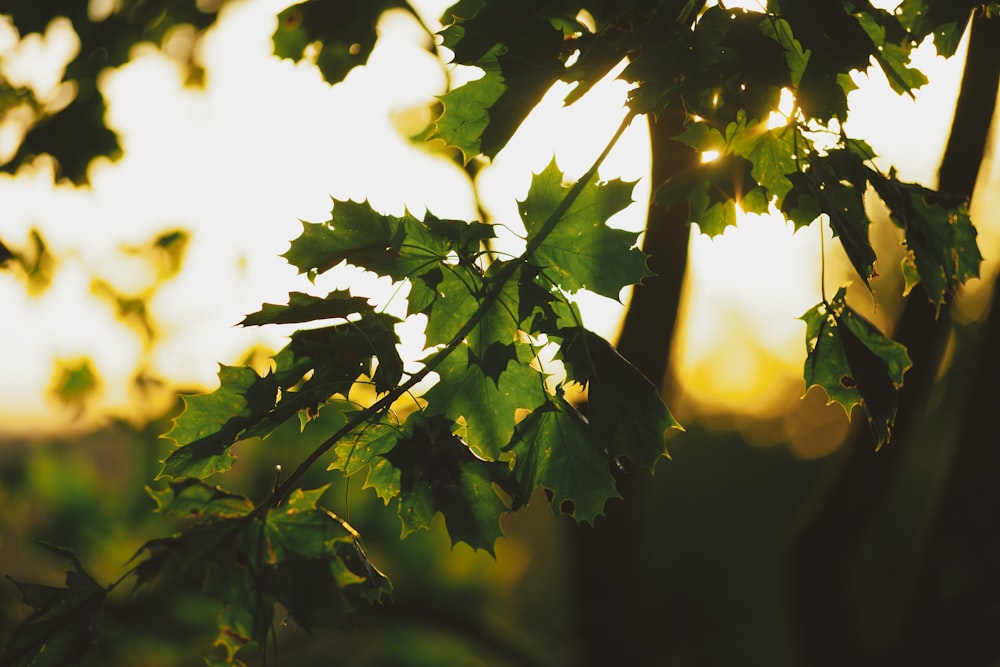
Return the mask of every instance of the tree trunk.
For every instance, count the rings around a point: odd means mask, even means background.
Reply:
[[[660,632],[653,617],[653,592],[641,584],[642,573],[656,564],[644,562],[642,540],[650,477],[646,472],[631,470],[617,474],[617,487],[625,500],[609,502],[606,515],[594,527],[582,526],[572,532],[574,610],[580,646],[580,665],[646,665],[650,656],[659,653]],[[616,348],[663,392],[688,253],[689,223],[686,203],[667,208],[651,205],[642,247],[649,256],[649,266],[657,275],[635,287]],[[698,164],[696,151],[671,139],[682,131],[686,113],[679,104],[667,108],[650,126],[654,188],[672,176]]]

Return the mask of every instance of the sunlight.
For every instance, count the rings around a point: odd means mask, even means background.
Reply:
[[[248,0],[229,4],[196,53],[208,72],[203,92],[186,87],[177,60],[150,46],[137,48],[133,62],[102,77],[99,86],[109,101],[108,122],[119,132],[126,155],[116,163],[98,159],[90,166],[91,189],[78,189],[56,182],[52,162],[40,158],[13,177],[0,175],[0,196],[8,213],[0,222],[0,237],[20,247],[39,229],[57,260],[51,286],[37,298],[28,298],[21,278],[0,273],[0,296],[17,325],[0,333],[0,363],[5,366],[0,421],[4,430],[37,433],[41,424],[55,431],[73,426],[72,417],[47,397],[56,359],[91,358],[103,382],[95,414],[130,415],[146,400],[129,389],[137,370],[184,387],[214,387],[219,363],[237,364],[251,349],[278,349],[288,328],[242,329],[233,325],[264,302],[284,303],[291,289],[317,294],[347,287],[402,315],[406,290],[358,271],[338,268],[311,284],[280,257],[306,221],[328,219],[331,198],[363,200],[386,212],[473,220],[479,213],[467,175],[449,160],[410,143],[399,129],[417,133],[431,118],[431,98],[472,72],[447,70],[425,50],[426,35],[405,12],[389,12],[379,25],[381,38],[366,66],[353,70],[341,85],[326,86],[315,66],[274,58],[270,41],[275,16],[290,0]],[[819,232],[815,225],[797,233],[778,216],[740,215],[736,226],[714,240],[693,233],[675,360],[684,390],[695,403],[740,413],[766,412],[802,389],[803,325],[797,318],[820,299]],[[587,170],[623,116],[628,86],[610,76],[576,104],[562,106],[570,85],[554,86],[508,145],[477,177],[483,208],[502,231],[496,248],[518,253],[524,233],[516,201],[554,155],[569,179]],[[852,134],[864,138],[907,179],[932,183],[947,133],[964,58],[943,61],[927,42],[914,51],[914,60],[933,82],[912,99],[894,94],[876,68],[855,77],[861,88],[850,94]],[[648,133],[644,119],[636,120],[602,166],[599,176],[635,181],[634,204],[611,220],[610,225],[640,231],[650,193]],[[61,68],[76,46],[56,22],[45,34],[12,41],[10,24],[0,21],[0,47],[5,68],[23,68],[28,60],[48,64],[48,74],[34,82],[58,105]],[[133,251],[175,228],[190,230],[182,272],[162,280],[148,258]],[[116,316],[116,306],[105,291],[91,288],[94,276],[124,298],[149,293],[150,318],[160,326],[151,344]],[[611,299],[580,293],[586,324],[606,337],[614,337],[624,306]],[[407,359],[416,359],[422,346],[419,320],[400,327]],[[843,253],[827,229],[828,285],[839,277]],[[786,89],[766,128],[787,125],[795,103]],[[0,126],[0,154],[20,140],[15,122]],[[178,31],[164,51],[189,51],[192,35]],[[428,22],[451,2],[426,0],[418,5]],[[726,6],[760,11],[761,3],[751,0]],[[705,151],[703,163],[719,157]]]
[[[0,196],[12,212],[0,222],[0,238],[23,247],[30,229],[38,227],[57,261],[52,285],[37,298],[28,298],[21,280],[7,272],[0,274],[0,293],[16,326],[1,333],[0,361],[5,367],[0,417],[4,432],[34,434],[89,425],[53,402],[48,392],[56,359],[92,358],[103,388],[86,417],[133,415],[140,404],[148,415],[162,409],[131,390],[136,371],[188,388],[214,387],[219,363],[238,364],[248,350],[280,348],[290,328],[243,329],[233,325],[264,302],[284,303],[291,289],[317,294],[346,287],[403,316],[405,290],[356,270],[335,269],[310,284],[279,256],[301,229],[300,219],[316,222],[329,218],[331,199],[367,199],[380,211],[421,216],[429,209],[442,218],[473,219],[478,214],[467,176],[444,156],[431,154],[400,135],[400,123],[427,123],[430,97],[444,91],[446,71],[424,47],[425,33],[404,13],[387,12],[379,26],[382,36],[365,67],[354,69],[341,85],[326,86],[315,67],[272,57],[270,40],[275,16],[289,0],[256,0],[229,4],[198,50],[207,72],[204,91],[187,88],[177,62],[151,46],[139,47],[129,65],[105,73],[99,84],[109,103],[108,122],[120,135],[125,155],[115,163],[100,158],[90,166],[90,189],[56,183],[52,162],[40,159],[13,177],[0,176]],[[532,170],[539,171],[555,154],[569,177],[580,176],[601,149],[623,114],[624,84],[610,80],[568,110],[561,105],[568,86],[553,92],[525,124],[524,132],[479,177],[483,180],[485,205],[497,222],[516,228],[520,221],[507,179],[516,179],[525,194]],[[158,283],[149,262],[128,249],[148,245],[167,230],[190,229],[182,272]],[[644,123],[638,121],[603,165],[601,177],[639,180],[649,169]],[[118,318],[105,290],[91,290],[92,275],[126,298],[149,292],[150,319],[160,325],[149,347],[133,327]],[[623,306],[595,295],[585,307],[589,326],[612,336]],[[641,229],[650,188],[643,181],[635,190],[637,202],[611,224]],[[400,328],[406,359],[418,358],[422,346],[420,317]],[[438,15],[450,2],[420,2],[425,18]],[[54,42],[48,35],[21,41],[21,45]],[[178,35],[173,47],[182,51],[184,35]],[[52,52],[66,60],[64,45]]]

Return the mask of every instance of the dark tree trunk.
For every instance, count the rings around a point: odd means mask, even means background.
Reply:
[[[574,568],[572,573],[577,632],[580,642],[580,656],[582,665],[648,665],[649,656],[659,653],[660,630],[653,615],[653,591],[642,585],[642,573],[656,565],[644,562],[642,545],[644,513],[649,491],[650,475],[633,470],[617,474],[617,487],[625,500],[609,502],[606,515],[594,527],[584,526],[573,531],[572,543]],[[650,255],[649,266],[657,275],[635,287],[616,348],[663,392],[687,259],[689,231],[687,205],[683,204],[667,208],[651,205],[642,249]],[[650,125],[654,188],[670,177],[698,164],[696,151],[671,139],[683,130],[685,112],[680,105],[669,107]]]
[[[793,619],[796,623],[804,665],[995,664],[963,660],[954,645],[942,663],[932,657],[931,647],[944,645],[943,630],[953,631],[952,640],[962,635],[959,625],[937,623],[943,602],[935,585],[942,583],[950,541],[989,535],[994,554],[998,556],[998,493],[987,494],[993,505],[973,522],[963,515],[975,501],[966,491],[973,480],[980,491],[992,482],[981,475],[998,470],[996,436],[989,442],[962,435],[935,532],[925,554],[907,554],[919,576],[895,575],[903,583],[895,589],[896,597],[888,607],[897,612],[877,629],[862,629],[859,608],[868,592],[858,590],[858,572],[865,557],[872,558],[870,545],[880,537],[874,536],[876,523],[894,500],[889,497],[900,477],[913,470],[913,446],[922,436],[939,370],[953,326],[945,307],[937,320],[924,292],[918,289],[909,296],[894,336],[908,347],[913,364],[900,393],[900,405],[892,441],[876,454],[866,428],[857,427],[839,454],[840,464],[803,519],[791,548],[790,579]],[[996,102],[1000,60],[998,21],[978,16],[972,22],[970,44],[954,121],[939,173],[939,191],[962,198],[971,197],[983,157]],[[934,461],[949,461],[954,441],[935,443]],[[983,350],[982,370],[997,365],[996,353]],[[904,569],[907,563],[880,563],[885,572]],[[974,419],[966,419],[965,434],[982,428]],[[996,345],[1000,331],[982,338],[986,346]],[[873,649],[872,633],[891,635],[878,640]],[[1000,326],[995,311],[988,331]],[[1000,587],[1000,576],[990,582]],[[1000,657],[994,649],[990,661]],[[889,558],[884,552],[873,558]]]

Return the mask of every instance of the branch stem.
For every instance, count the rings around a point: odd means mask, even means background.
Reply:
[[[268,498],[256,506],[252,514],[257,515],[278,503],[291,492],[304,474],[339,441],[360,425],[386,409],[411,390],[455,351],[479,323],[503,290],[506,284],[529,259],[551,233],[587,185],[596,175],[598,169],[637,114],[630,110],[623,119],[615,132],[588,170],[574,184],[539,229],[538,233],[528,239],[524,252],[515,260],[504,266],[474,313],[449,342],[429,359],[424,366],[369,407],[358,412],[341,427],[314,449],[288,477],[274,489]]]

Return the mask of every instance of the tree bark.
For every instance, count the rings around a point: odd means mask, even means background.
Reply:
[[[624,500],[609,502],[606,515],[594,527],[582,526],[572,532],[574,609],[580,646],[580,665],[648,665],[649,656],[660,653],[661,631],[653,614],[653,592],[641,584],[641,573],[656,565],[644,562],[642,542],[650,476],[640,470],[616,471],[617,486]],[[687,204],[665,208],[651,204],[642,248],[649,256],[649,267],[657,274],[634,288],[616,348],[663,392],[687,260],[689,232]],[[650,124],[653,188],[674,175],[698,164],[696,151],[671,139],[682,132],[686,114],[681,104],[669,106]]]

